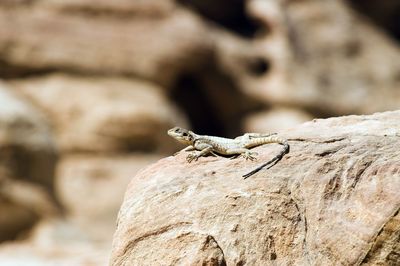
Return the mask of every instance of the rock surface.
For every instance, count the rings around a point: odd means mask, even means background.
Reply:
[[[50,189],[52,188],[56,158],[56,153],[50,129],[46,122],[45,117],[29,103],[24,101],[12,92],[10,87],[5,85],[4,83],[0,83],[0,175],[7,177],[16,178],[40,184]]]
[[[24,234],[32,228],[34,224],[38,222],[42,219],[56,216],[59,212],[54,200],[49,192],[41,186],[33,183],[11,179],[7,179],[0,176],[0,242],[6,240],[11,240],[19,237]]]
[[[257,162],[245,161],[241,158],[232,159],[216,157],[206,157],[187,165],[184,153],[166,158],[143,170],[131,181],[119,214],[117,229],[114,236],[111,265],[307,265],[399,265],[400,205],[400,111],[363,116],[352,116],[310,121],[281,135],[290,139],[291,151],[283,159],[270,169],[265,169],[245,181],[241,176],[273,156],[282,147],[273,144],[255,148],[259,155]]]
[[[129,182],[138,170],[158,160],[161,156],[145,154],[115,155],[113,157],[105,156],[81,155],[66,156],[61,160],[57,167],[56,176],[56,193],[61,204],[65,209],[68,219],[78,227],[85,231],[92,239],[109,243],[112,241],[112,236],[115,230],[115,223],[120,206],[123,200],[124,193]]]
[[[56,179],[56,196],[65,209],[64,226],[55,225],[36,232],[39,238],[0,247],[0,264],[29,265],[103,265],[109,248],[98,247],[81,238],[86,238],[109,244],[116,214],[126,183],[148,159],[175,151],[176,142],[166,137],[165,130],[176,125],[186,127],[189,123],[197,133],[232,136],[244,131],[281,131],[288,121],[303,120],[292,113],[267,112],[273,108],[282,106],[309,113],[314,117],[326,117],[351,113],[365,113],[400,108],[399,79],[400,50],[396,41],[352,10],[349,3],[357,3],[360,9],[398,37],[398,26],[388,28],[397,21],[397,0],[344,0],[330,1],[308,0],[242,0],[238,1],[160,0],[0,0],[0,77],[22,97],[0,92],[0,240],[25,237],[34,224],[55,213],[53,183]],[[257,259],[287,264],[325,263],[319,256],[332,257],[343,253],[322,235],[337,217],[331,214],[330,202],[347,195],[347,185],[357,191],[372,167],[379,167],[389,153],[379,156],[358,178],[358,169],[364,168],[363,148],[354,144],[354,154],[350,148],[334,151],[354,135],[347,126],[349,137],[342,140],[316,144],[307,140],[327,141],[323,134],[338,134],[345,129],[327,125],[329,130],[321,131],[320,120],[315,128],[309,122],[306,127],[285,135],[299,140],[291,142],[293,151],[273,168],[261,172],[246,183],[257,182],[254,187],[244,188],[237,185],[241,176],[280,149],[279,145],[269,145],[256,150],[269,152],[257,162],[211,158],[205,158],[181,171],[189,170],[189,181],[178,178],[170,182],[176,160],[186,168],[183,155],[158,163],[166,168],[166,180],[155,179],[151,185],[144,184],[130,190],[142,192],[141,187],[153,187],[156,198],[148,198],[148,212],[160,208],[161,217],[156,211],[148,227],[146,217],[138,216],[141,230],[147,230],[129,247],[148,249],[134,257],[144,261],[152,255],[174,264],[233,264],[256,264]],[[393,217],[372,242],[366,235],[370,232],[357,224],[359,235],[370,246],[364,261],[374,265],[396,260],[397,219]],[[205,200],[194,198],[181,201],[200,215],[184,217],[191,221],[200,221],[193,230],[178,218],[182,206],[175,202],[165,207],[175,197],[191,196],[191,191],[206,195],[216,193]],[[321,200],[315,199],[324,192],[303,199],[302,189],[314,192],[310,175],[326,177],[323,171],[334,176],[327,187],[333,192]],[[376,212],[368,212],[361,218],[348,211],[346,218],[378,225]],[[367,149],[380,152],[386,146],[372,139],[379,127],[369,131]],[[344,259],[360,245],[354,241],[355,233],[350,233],[351,242],[343,237]],[[182,235],[174,235],[175,228],[163,215],[171,209],[182,228]],[[254,217],[239,214],[253,209],[254,203],[262,206]],[[167,182],[177,185],[178,193],[173,195],[163,188]],[[55,145],[58,149],[60,160],[54,180]],[[236,197],[241,204],[238,214],[229,207]],[[221,194],[214,184],[226,189],[227,199],[216,201]],[[354,186],[344,182],[352,173],[358,181]],[[260,181],[264,174],[269,182],[270,174],[277,175],[272,184]],[[363,158],[357,163],[339,156],[345,152],[352,158]],[[154,241],[162,254],[152,252],[152,244],[144,241]],[[55,235],[56,241],[45,242],[49,230]],[[191,186],[203,172],[207,175],[195,187]],[[317,169],[330,156],[337,160]],[[239,224],[236,228],[220,229],[227,223]],[[252,229],[260,224],[268,230],[261,232]],[[373,128],[373,122],[366,120],[366,127]],[[156,242],[166,236],[172,241]],[[71,232],[68,226],[76,227],[79,232]],[[166,223],[158,227],[160,216]],[[202,209],[195,202],[211,207]],[[310,159],[303,154],[318,154]],[[289,242],[287,234],[296,236]],[[147,265],[158,265],[149,259]],[[315,152],[321,147],[329,150]],[[392,138],[390,133],[382,141]],[[240,196],[229,194],[233,190]],[[303,250],[305,255],[295,256]],[[345,226],[355,225],[346,221]]]
[[[108,265],[109,247],[96,243],[90,242],[85,236],[85,232],[80,231],[69,224],[59,220],[45,220],[36,226],[29,238],[22,241],[17,241],[4,244],[0,246],[0,261],[2,266],[94,266],[104,266]]]
[[[400,109],[399,77],[400,61],[400,50],[397,44],[351,10],[344,1],[318,1],[312,0],[296,1],[252,0],[246,2],[249,17],[259,22],[264,31],[254,37],[250,44],[231,41],[226,42],[226,38],[219,38],[217,52],[220,65],[243,91],[258,100],[268,103],[289,105],[311,110],[318,115],[328,116],[358,113],[362,114],[390,110]]]
[[[400,39],[400,22],[399,18],[400,10],[400,2],[396,0],[387,0],[378,2],[373,0],[346,0],[346,2],[349,2],[355,9],[374,21],[378,25],[386,30],[386,33],[389,33],[399,41]]]
[[[245,132],[280,132],[294,127],[304,122],[312,120],[313,118],[310,114],[299,109],[289,108],[273,108],[273,109],[266,111],[255,113],[248,115],[244,121],[243,126]]]
[[[174,149],[174,144],[167,140],[165,132],[176,124],[186,125],[186,121],[173,104],[168,101],[161,88],[151,83],[123,78],[89,78],[59,74],[13,82],[9,84],[18,92],[44,111],[53,126],[59,148],[61,153],[70,152],[100,152],[104,153],[117,152],[129,152],[137,150],[158,151],[170,151]]]
[[[173,82],[181,72],[196,68],[204,63],[211,51],[212,39],[205,37],[210,35],[204,22],[195,15],[180,8],[172,1],[118,1],[114,2],[89,0],[81,1],[60,1],[47,0],[43,1],[19,1],[12,7],[0,4],[0,24],[5,26],[0,28],[0,58],[18,74],[18,69],[30,71],[69,70],[84,73],[133,75],[141,78],[153,80],[165,85]]]
[[[42,218],[56,214],[57,209],[54,203],[54,197],[53,185],[56,154],[49,128],[40,112],[12,93],[8,87],[0,82],[0,241],[14,239],[29,229]]]
[[[201,105],[215,112],[216,120],[221,120],[230,129],[233,120],[249,109],[246,102],[278,105],[282,104],[310,110],[317,116],[326,116],[393,110],[400,108],[399,82],[400,52],[398,45],[351,9],[346,1],[317,1],[313,0],[293,1],[259,0],[237,1],[231,5],[227,0],[217,4],[213,2],[157,0],[141,1],[120,0],[115,2],[87,0],[82,1],[31,0],[27,1],[1,1],[0,6],[0,24],[6,25],[0,29],[0,76],[14,77],[58,71],[63,72],[97,76],[124,75],[153,82],[170,91],[177,90],[184,85],[179,82],[190,76],[194,81],[187,89],[192,91],[196,88],[208,96]],[[240,13],[243,20],[256,22],[251,36],[242,36],[222,23],[213,23],[212,17],[224,17],[234,23],[236,17],[231,13]],[[199,101],[199,97],[192,97],[187,105],[192,106]],[[227,99],[234,99],[236,104],[226,104]]]

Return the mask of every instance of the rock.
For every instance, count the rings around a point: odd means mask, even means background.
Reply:
[[[154,81],[164,85],[172,84],[182,72],[193,71],[200,65],[204,65],[211,56],[212,40],[205,23],[197,16],[176,5],[174,1],[161,1],[157,0],[147,1],[95,1],[91,0],[79,1],[63,1],[45,0],[20,2],[12,7],[0,5],[0,22],[3,26],[0,31],[0,57],[9,69],[8,76],[17,76],[21,73],[44,72],[55,69],[83,73],[104,75],[117,74],[130,75]]]
[[[38,247],[34,246],[29,242],[21,242],[16,243],[8,243],[0,246],[0,263],[5,266],[52,266],[56,265],[61,266],[67,266],[71,265],[78,266],[82,266],[93,265],[104,266],[108,265],[106,254],[107,250],[97,250],[92,247],[79,245],[60,248],[56,246],[44,247]]]
[[[266,111],[251,114],[245,118],[243,127],[245,132],[280,132],[294,127],[302,123],[307,121],[312,120],[312,116],[306,112],[299,109],[289,108],[273,108],[273,109]]]
[[[0,75],[11,77],[40,74],[57,71],[88,75],[127,76],[152,81],[168,91],[177,91],[195,121],[199,121],[195,128],[202,129],[208,124],[206,131],[229,133],[237,131],[237,118],[257,104],[285,105],[310,111],[315,116],[328,116],[398,109],[400,105],[399,85],[400,53],[399,46],[348,7],[348,1],[284,1],[258,0],[229,2],[175,1],[104,1],[61,1],[53,0],[0,2],[0,24],[5,25],[0,31]],[[216,116],[205,114],[196,116],[196,103]],[[193,97],[189,102],[186,98],[185,92]]]
[[[159,87],[150,83],[135,80],[120,78],[83,78],[59,74],[42,77],[10,82],[17,91],[34,103],[46,113],[53,126],[60,151],[65,152],[127,152],[139,150],[152,151],[156,150],[169,152],[175,148],[174,143],[169,140],[165,133],[170,128],[178,124],[186,125],[186,121],[174,105],[170,103]]]
[[[400,2],[396,0],[387,0],[383,2],[379,2],[372,0],[347,0],[356,10],[367,16],[384,29],[399,41],[400,37],[400,27],[399,18]]]
[[[82,266],[95,265],[104,266],[108,265],[108,261],[109,247],[97,243],[93,243],[84,239],[84,233],[71,226],[71,225],[60,220],[44,221],[37,226],[30,237],[23,241],[18,241],[2,244],[0,247],[0,264],[6,266],[67,266],[71,265]]]
[[[49,129],[42,115],[34,108],[17,97],[4,84],[0,82],[0,241],[14,239],[29,229],[42,218],[56,215],[57,209],[54,204],[53,193],[54,170],[56,161],[56,155]]]
[[[216,53],[220,66],[241,90],[255,99],[270,104],[279,105],[283,104],[312,111],[315,116],[332,116],[336,115],[372,113],[378,111],[395,110],[400,108],[399,76],[400,62],[400,49],[394,42],[352,11],[344,1],[275,1],[253,0],[247,2],[248,15],[260,24],[260,32],[249,42],[219,39]]]
[[[0,83],[0,174],[6,177],[15,178],[41,184],[51,190],[53,182],[54,170],[56,159],[56,154],[50,130],[42,114],[32,106],[17,97],[4,83]]]
[[[92,156],[91,155],[76,155],[64,156],[57,168],[56,192],[61,204],[66,209],[66,215],[70,221],[83,230],[92,238],[97,241],[102,241],[111,242],[113,233],[115,229],[115,222],[119,208],[123,200],[124,192],[129,182],[138,170],[149,164],[154,162],[160,158],[160,156],[143,154],[104,156]]]
[[[54,217],[59,214],[58,208],[55,204],[53,199],[48,191],[39,185],[23,181],[8,179],[3,178],[0,183],[0,241],[15,239],[26,233],[36,223],[45,218]]]
[[[245,181],[241,176],[274,156],[282,147],[276,144],[265,145],[254,149],[260,155],[255,162],[246,161],[241,158],[203,157],[191,164],[187,163],[184,153],[168,157],[139,172],[129,185],[119,214],[110,263],[112,265],[187,265],[192,262],[196,265],[338,265],[395,265],[399,264],[400,202],[400,129],[399,125],[400,111],[363,116],[352,116],[313,120],[281,134],[290,140],[291,152],[270,169],[264,169]]]

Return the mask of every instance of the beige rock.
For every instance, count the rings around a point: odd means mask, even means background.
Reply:
[[[22,179],[43,185],[50,189],[52,188],[54,170],[56,159],[56,155],[50,130],[42,114],[28,103],[17,97],[4,83],[0,83],[0,176]]]
[[[307,121],[312,120],[312,116],[306,112],[299,109],[289,108],[273,108],[273,109],[266,111],[255,113],[250,115],[245,118],[243,127],[245,132],[280,132],[294,127],[302,123]]]
[[[108,265],[110,250],[110,243],[97,242],[91,240],[87,233],[66,220],[58,219],[46,219],[37,224],[31,232],[28,238],[22,241],[18,241],[10,242],[0,245],[0,260],[2,266],[67,266],[95,266]]]
[[[348,0],[345,2],[349,2],[354,9],[371,19],[377,24],[381,27],[385,28],[386,31],[399,40],[400,26],[398,21],[399,15],[400,2],[396,0],[377,1],[371,0]]]
[[[124,192],[129,182],[138,170],[159,159],[157,155],[135,154],[131,155],[116,155],[112,157],[100,156],[77,155],[65,156],[60,162],[57,168],[56,192],[61,204],[66,210],[66,214],[69,220],[83,230],[94,239],[111,242],[112,236],[115,229],[115,222],[119,208],[123,200]]]
[[[0,199],[0,242],[7,240],[15,239],[19,235],[26,232],[28,230],[40,219],[36,214],[27,208],[23,206],[22,207],[6,199],[7,200]]]
[[[244,92],[258,100],[276,105],[281,104],[303,108],[325,116],[393,110],[400,108],[399,76],[400,64],[400,49],[395,43],[365,20],[356,15],[343,1],[319,1],[313,0],[299,1],[247,0],[249,16],[259,22],[263,31],[248,43],[222,39],[218,40],[217,52],[219,63],[225,71]]]
[[[174,142],[166,141],[168,138],[165,133],[168,129],[178,124],[186,125],[185,120],[175,107],[168,100],[160,88],[150,83],[121,78],[102,78],[98,77],[84,78],[60,74],[47,76],[42,78],[35,78],[12,82],[13,87],[20,93],[39,107],[44,110],[53,126],[61,152],[83,151],[98,152],[123,152],[139,150],[153,151],[157,149],[161,151],[169,151],[174,149]]]
[[[104,266],[108,265],[108,261],[109,247],[98,243],[94,243],[87,240],[83,237],[84,233],[65,222],[60,220],[44,221],[37,226],[33,232],[32,236],[28,240],[7,243],[0,246],[0,265],[9,266],[68,266],[72,265],[77,266]]]
[[[17,97],[2,83],[0,83],[0,241],[13,239],[33,226],[40,218],[56,214],[56,208],[52,197],[53,193],[53,181],[56,156],[49,129],[40,113],[31,106]]]
[[[35,245],[42,247],[59,246],[59,247],[66,246],[71,246],[77,244],[85,246],[97,244],[100,249],[102,247],[107,248],[111,247],[111,244],[98,241],[93,241],[87,233],[87,232],[83,230],[76,226],[64,217],[53,217],[55,218],[41,220],[28,234],[26,240]]]
[[[199,17],[177,6],[174,1],[162,1],[158,0],[146,1],[98,1],[94,0],[72,1],[43,0],[45,1],[28,1],[24,6],[23,2],[10,9],[7,5],[0,9],[0,24],[3,25],[0,30],[0,57],[10,68],[14,67],[17,72],[19,67],[28,71],[46,71],[54,69],[88,73],[132,75],[158,82],[164,85],[172,83],[182,72],[191,71],[204,64],[211,55],[212,38],[207,38],[208,34],[206,25]]]
[[[272,157],[282,148],[275,143],[253,149],[260,154],[256,162],[245,161],[241,158],[204,157],[189,165],[186,161],[186,154],[181,153],[175,157],[168,157],[141,171],[131,181],[119,214],[117,229],[114,238],[110,265],[312,265],[396,265],[400,263],[398,255],[400,226],[400,149],[400,111],[374,114],[370,116],[352,116],[314,120],[281,134],[290,139],[291,151],[277,164],[269,169],[265,169],[245,181],[241,176]]]
[[[54,70],[97,75],[129,75],[160,83],[165,89],[180,87],[180,81],[188,77],[195,81],[186,88],[193,91],[195,86],[206,95],[200,105],[218,114],[211,128],[222,120],[226,127],[219,131],[236,131],[237,117],[252,108],[251,103],[257,102],[287,105],[310,110],[317,115],[328,116],[355,113],[367,113],[400,108],[399,79],[400,55],[398,46],[350,9],[345,1],[319,1],[313,0],[293,1],[257,0],[246,1],[245,16],[250,21],[257,21],[259,31],[253,36],[245,38],[231,32],[217,23],[209,23],[210,14],[198,15],[195,11],[184,8],[180,2],[155,0],[143,1],[120,0],[116,1],[99,1],[89,0],[79,1],[37,0],[33,1],[3,1],[0,5],[0,23],[5,26],[0,28],[0,59],[5,72],[17,77],[23,73],[49,72]],[[206,9],[212,13],[213,4],[205,3]],[[218,17],[227,13],[218,11]],[[193,107],[193,100],[187,104]],[[219,4],[215,9],[221,9]]]
[[[53,217],[59,214],[58,209],[48,191],[39,185],[23,181],[8,179],[2,179],[0,183],[0,241],[15,239],[26,233],[36,223],[41,219],[46,218]]]
[[[72,265],[77,266],[106,266],[107,262],[106,251],[102,250],[97,250],[89,246],[89,247],[79,245],[60,248],[56,246],[52,246],[43,248],[34,246],[29,242],[24,242],[20,243],[8,243],[0,246],[0,264],[7,266],[68,266]]]

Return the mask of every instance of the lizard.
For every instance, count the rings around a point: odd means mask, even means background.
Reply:
[[[272,143],[277,143],[284,146],[280,153],[270,160],[264,163],[247,174],[243,175],[244,179],[245,179],[256,173],[271,163],[271,167],[279,161],[285,154],[289,152],[289,145],[287,140],[279,137],[274,133],[270,134],[254,133],[246,133],[243,135],[233,139],[221,137],[203,135],[199,135],[189,130],[179,127],[175,127],[167,131],[169,136],[188,146],[180,151],[195,151],[188,154],[186,159],[188,163],[198,160],[202,156],[209,154],[216,156],[221,155],[231,155],[242,156],[247,160],[255,160],[257,153],[250,151],[251,148],[265,144]]]

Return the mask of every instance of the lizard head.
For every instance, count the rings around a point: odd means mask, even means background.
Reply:
[[[195,138],[195,134],[191,131],[179,127],[175,127],[167,131],[169,136],[173,137],[174,138],[180,142],[187,145],[191,145],[194,142]]]

